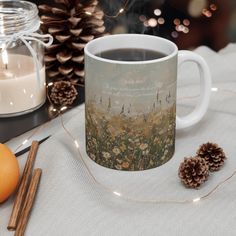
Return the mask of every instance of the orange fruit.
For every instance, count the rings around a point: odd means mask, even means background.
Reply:
[[[17,160],[15,156],[6,145],[2,144],[0,144],[0,203],[4,201],[13,193],[16,188],[19,181],[20,175],[19,165]]]

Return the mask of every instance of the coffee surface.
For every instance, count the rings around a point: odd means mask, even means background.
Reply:
[[[162,53],[157,51],[144,49],[134,48],[125,48],[121,49],[114,49],[101,52],[95,55],[102,58],[107,59],[119,61],[145,61],[157,59],[165,57],[166,55]]]

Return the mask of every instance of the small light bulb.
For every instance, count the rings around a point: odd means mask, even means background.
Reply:
[[[77,140],[74,140],[74,141],[76,148],[79,148],[79,144],[78,144]]]
[[[158,23],[156,19],[152,18],[151,17],[148,21],[148,25],[151,27],[156,27]]]
[[[160,9],[156,9],[155,8],[154,13],[156,16],[160,16],[162,13]]]
[[[157,21],[160,25],[161,23],[161,25],[165,23],[165,19],[163,17],[159,17]]]
[[[2,53],[2,60],[4,65],[8,65],[8,54],[6,49],[1,49],[3,50]],[[4,46],[5,46],[5,45],[4,44]]]
[[[53,82],[50,82],[49,84],[48,82],[48,86],[52,86],[53,84]]]
[[[218,88],[214,87],[210,89],[212,90],[211,91],[217,92],[218,90]]]
[[[194,204],[195,202],[199,202],[201,198],[199,197],[194,199],[193,200]]]
[[[92,13],[87,11],[85,13],[88,15],[92,15]]]
[[[59,110],[63,111],[67,109],[67,108],[68,107],[64,106]]]
[[[125,12],[124,11],[124,9],[122,7],[119,11],[119,13]]]
[[[121,193],[114,191],[113,192],[115,195],[120,197],[121,195]]]
[[[22,144],[23,145],[25,145],[28,141],[28,139],[27,139],[23,141]]]

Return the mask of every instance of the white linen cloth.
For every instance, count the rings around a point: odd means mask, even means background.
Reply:
[[[134,235],[199,236],[236,235],[236,176],[229,181],[208,198],[199,202],[186,204],[166,203],[153,204],[149,203],[139,203],[123,200],[113,194],[107,192],[94,183],[80,159],[73,143],[61,126],[57,133],[44,143],[40,145],[35,166],[43,169],[42,178],[37,196],[27,227],[25,236],[49,236],[100,235],[104,236],[113,235]],[[65,121],[66,126],[79,142],[84,158],[97,179],[105,185],[127,196],[140,199],[172,199],[179,200],[196,198],[209,192],[215,185],[228,176],[236,169],[236,151],[235,147],[236,129],[236,44],[230,44],[224,49],[217,53],[204,46],[197,48],[195,51],[206,59],[211,71],[213,80],[213,87],[218,89],[213,89],[209,110],[203,120],[198,124],[185,130],[177,131],[175,156],[163,166],[151,170],[136,172],[125,172],[108,169],[98,165],[89,159],[85,154],[84,125],[84,105],[73,109],[74,117]],[[211,174],[208,181],[198,190],[187,189],[182,186],[177,175],[179,165],[185,156],[194,155],[199,145],[208,141],[216,142],[223,147],[228,158],[225,165],[220,171]],[[198,73],[195,66],[189,64],[180,69],[178,96],[179,97],[178,112],[182,114],[189,112],[196,103],[199,90],[198,83]],[[11,212],[13,197],[0,206],[0,236],[14,235],[6,229]],[[27,155],[26,154],[18,158],[22,172]]]

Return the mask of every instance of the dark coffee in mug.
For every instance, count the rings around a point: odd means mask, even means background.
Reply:
[[[144,61],[153,60],[165,57],[166,55],[160,52],[154,50],[150,50],[138,48],[123,48],[119,49],[114,49],[100,52],[95,55],[105,59],[120,61]]]

